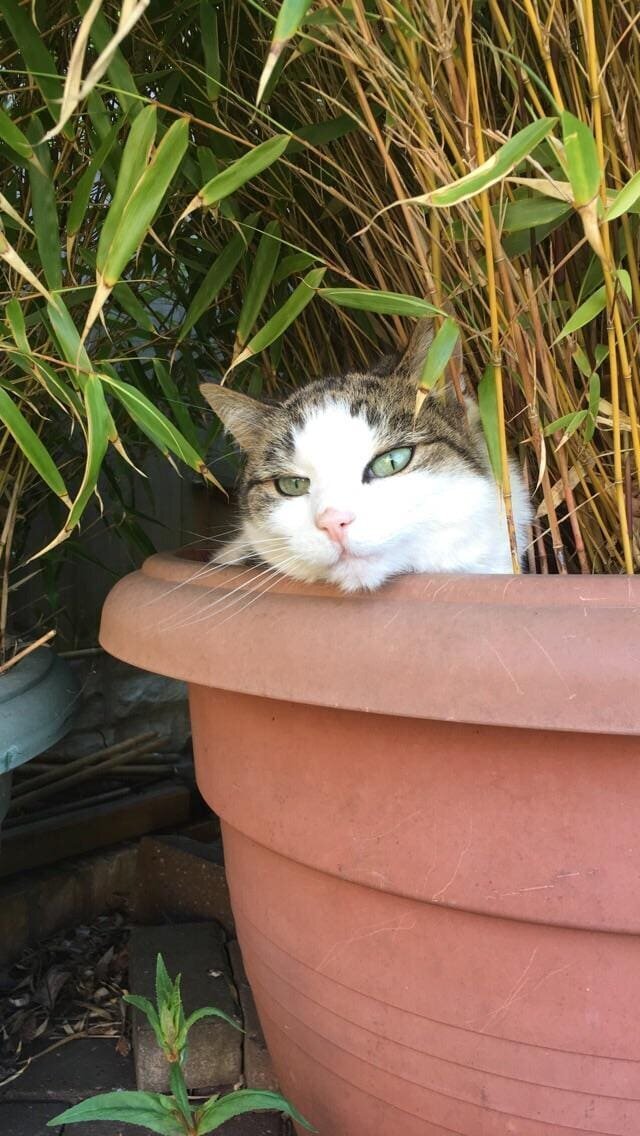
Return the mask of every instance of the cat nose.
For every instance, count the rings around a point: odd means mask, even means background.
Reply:
[[[327,507],[315,516],[315,523],[318,528],[325,531],[331,540],[336,543],[341,545],[345,542],[347,528],[355,519],[355,514],[350,512],[339,510],[331,507]]]

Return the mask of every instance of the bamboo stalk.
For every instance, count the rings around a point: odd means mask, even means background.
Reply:
[[[43,773],[40,786],[36,788],[30,783],[14,802],[20,809],[27,804],[67,790],[83,782],[102,775],[105,771],[110,770],[115,766],[123,763],[133,756],[148,752],[156,746],[158,738],[154,739],[130,748],[118,753],[114,753],[108,758],[71,774],[61,777],[54,775],[55,780],[51,781],[51,775]],[[46,777],[48,783],[43,783]]]
[[[505,508],[513,571],[518,574],[520,570],[513,513],[505,418],[499,320],[494,258],[494,231],[488,192],[483,192],[480,197],[484,235],[487,272],[487,287],[490,309],[492,363],[495,377],[502,476],[501,485]],[[466,61],[469,75],[469,89],[475,144],[476,159],[479,164],[484,163],[484,148],[472,38],[472,0],[464,0]]]
[[[102,763],[104,759],[123,754],[127,754],[141,746],[150,743],[155,745],[161,740],[161,736],[154,732],[149,731],[100,750],[91,752],[71,761],[64,771],[64,775],[60,776],[59,770],[44,773],[37,778],[32,780],[24,790],[21,786],[17,787],[14,793],[15,798],[19,798],[37,787],[46,785],[52,782],[61,783],[68,775],[95,763]]]
[[[0,675],[7,673],[11,668],[20,662],[35,650],[45,645],[53,639],[56,633],[54,629],[51,629],[36,640],[30,643],[5,662],[0,665]]]

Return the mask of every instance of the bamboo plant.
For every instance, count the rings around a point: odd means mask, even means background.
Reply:
[[[490,0],[345,0],[215,3],[203,0],[61,5],[5,0],[0,150],[5,166],[0,202],[4,357],[0,377],[0,560],[3,569],[2,630],[6,626],[14,533],[44,489],[60,515],[54,545],[73,533],[105,476],[135,458],[141,437],[206,477],[207,427],[197,383],[210,376],[275,397],[321,371],[362,362],[406,340],[412,317],[430,314],[440,331],[417,397],[438,381],[459,385],[454,339],[461,338],[465,371],[478,397],[492,462],[510,518],[507,449],[516,450],[536,505],[528,567],[540,572],[631,572],[640,564],[637,324],[640,308],[638,261],[640,24],[629,0],[528,0],[505,6]]]

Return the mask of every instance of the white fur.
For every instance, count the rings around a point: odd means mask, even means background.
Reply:
[[[388,577],[405,572],[451,572],[512,573],[512,568],[505,514],[500,493],[490,474],[481,477],[461,461],[449,471],[407,470],[386,478],[363,482],[363,471],[384,446],[364,417],[353,417],[346,405],[334,401],[312,411],[294,436],[295,452],[291,467],[282,473],[310,478],[309,494],[293,498],[278,497],[266,518],[258,523],[247,518],[239,536],[219,558],[226,563],[252,553],[298,580],[332,582],[346,591],[377,588]],[[328,507],[356,514],[348,528],[347,555],[315,523],[316,515]],[[512,463],[511,478],[518,547],[522,555],[531,510],[519,471]]]

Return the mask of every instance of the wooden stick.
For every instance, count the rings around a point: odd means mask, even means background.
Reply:
[[[130,794],[130,788],[126,785],[100,793],[68,802],[64,805],[46,806],[40,809],[17,816],[9,815],[3,823],[3,832],[13,832],[25,826],[54,817],[62,821],[77,811],[113,801],[120,800]]]
[[[36,788],[32,788],[30,783],[25,790],[15,802],[19,807],[23,807],[27,802],[40,799],[64,791],[72,786],[101,775],[103,771],[127,760],[135,753],[150,751],[157,743],[157,735],[150,740],[134,749],[126,749],[113,755],[106,760],[97,764],[95,763],[86,768],[82,768],[66,777],[55,777],[53,783],[43,784]],[[46,774],[42,777],[50,780],[50,775]]]
[[[56,634],[56,630],[52,629],[38,639],[28,645],[11,658],[0,664],[0,676],[6,672],[36,649],[50,641]]]
[[[161,736],[153,732],[147,732],[98,751],[84,755],[67,764],[62,778],[58,769],[43,773],[29,781],[28,786],[17,786],[13,795],[17,799],[39,786],[63,779],[69,774],[85,767],[88,763],[99,762],[116,754],[127,753],[141,744],[152,741],[157,744]]]

